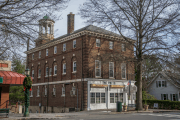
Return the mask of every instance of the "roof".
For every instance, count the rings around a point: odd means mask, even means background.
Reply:
[[[73,32],[72,33],[63,35],[48,42],[44,44],[40,45],[41,46],[55,41],[63,38],[77,33],[82,31],[86,31],[84,30],[88,31],[100,33],[113,36],[120,37],[122,36],[118,34],[112,32],[99,27],[91,25],[89,25],[80,29],[76,30]]]
[[[1,84],[23,84],[24,79],[26,76],[15,72],[9,71],[0,71],[0,77],[3,77],[3,83]]]
[[[178,88],[180,88],[180,75],[177,75],[177,77],[174,77],[174,75],[172,75],[172,73],[164,71],[162,71],[158,73],[150,82],[147,87],[148,87],[152,84],[155,79],[156,81],[156,78],[160,75],[161,75],[175,86]]]

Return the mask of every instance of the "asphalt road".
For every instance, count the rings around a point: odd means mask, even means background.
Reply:
[[[180,120],[180,113],[170,112],[166,112],[164,113],[140,113],[124,114],[114,114],[110,113],[106,114],[96,113],[92,113],[88,115],[87,114],[85,115],[81,115],[69,116],[65,118],[55,119],[52,120],[61,120],[59,119],[66,120]],[[46,120],[44,119],[37,119],[40,120]]]

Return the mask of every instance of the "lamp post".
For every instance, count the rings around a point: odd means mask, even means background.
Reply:
[[[28,105],[29,106],[29,89],[30,89],[31,83],[29,84],[28,79],[30,79],[31,80],[31,78],[29,78],[30,72],[29,68],[28,68],[25,70],[25,73],[27,77],[25,77],[24,81],[23,81],[23,85],[25,90],[25,113],[24,113],[24,117],[29,117]],[[28,82],[28,85],[27,85]],[[28,86],[28,87],[27,87]]]

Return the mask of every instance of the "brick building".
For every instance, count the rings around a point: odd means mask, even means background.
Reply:
[[[63,112],[58,109],[65,108],[79,108],[83,110],[105,109],[107,108],[111,109],[116,107],[116,101],[119,100],[124,103],[128,104],[127,96],[128,92],[127,86],[128,80],[132,79],[131,86],[131,96],[132,100],[128,103],[134,104],[135,97],[137,88],[136,89],[134,78],[134,63],[124,59],[125,58],[134,58],[133,50],[133,46],[128,44],[127,42],[122,42],[121,36],[101,28],[91,25],[85,27],[74,31],[74,14],[70,13],[67,18],[68,18],[67,22],[67,34],[54,39],[54,21],[46,16],[39,21],[39,36],[36,42],[36,47],[26,52],[28,59],[28,65],[31,70],[31,76],[34,78],[32,87],[32,91],[30,97],[30,108],[31,112],[38,111],[40,105],[40,112],[45,112],[47,107],[52,112]]]

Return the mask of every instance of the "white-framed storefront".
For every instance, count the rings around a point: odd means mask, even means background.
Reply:
[[[88,110],[105,109],[115,109],[116,107],[116,102],[121,100],[122,104],[126,103],[126,105],[131,104],[135,104],[136,94],[137,88],[135,85],[135,81],[131,81],[130,94],[131,94],[130,97],[131,100],[128,101],[129,87],[127,84],[128,84],[128,80],[122,80],[102,79],[86,78],[87,82],[88,90],[87,89],[88,93]]]

